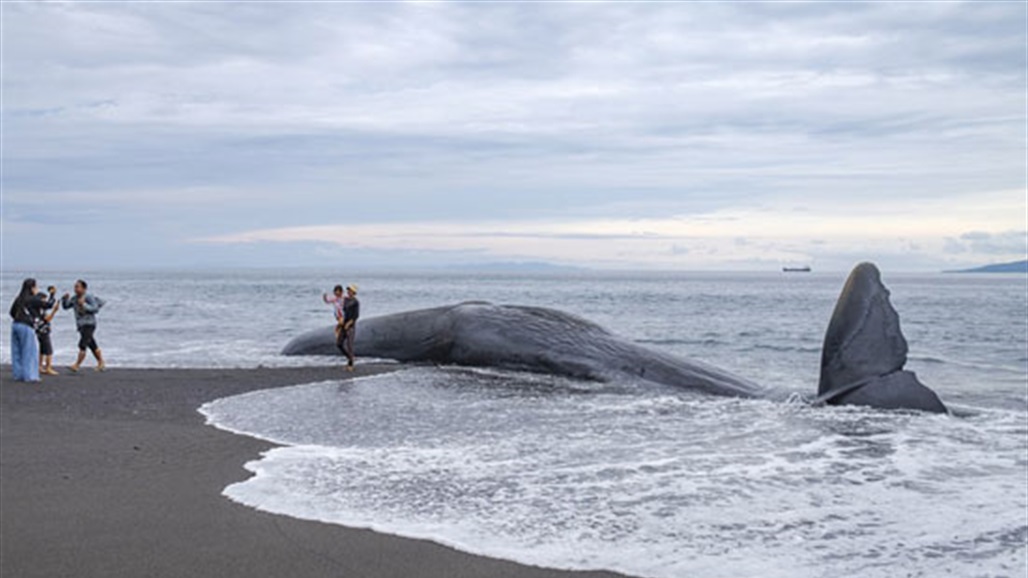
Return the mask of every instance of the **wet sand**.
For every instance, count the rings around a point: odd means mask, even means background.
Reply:
[[[401,578],[522,577],[614,577],[608,573],[572,573],[536,568],[462,553],[437,544],[263,513],[234,503],[220,495],[225,486],[250,476],[242,467],[273,444],[227,433],[206,426],[197,408],[207,401],[248,391],[346,377],[339,367],[237,370],[179,370],[112,369],[100,375],[88,369],[79,374],[46,378],[40,385],[12,382],[9,367],[2,367],[0,383],[0,574],[3,578],[62,577],[202,577],[245,578],[320,577]],[[362,365],[353,376],[393,371],[397,365]]]

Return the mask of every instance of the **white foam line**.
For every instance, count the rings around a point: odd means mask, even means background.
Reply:
[[[273,438],[273,437],[231,427],[218,422],[212,414],[212,406],[230,399],[243,399],[249,397],[254,397],[265,393],[271,389],[279,391],[283,390],[313,388],[329,385],[338,385],[383,379],[398,374],[408,373],[414,369],[409,369],[389,374],[354,377],[345,379],[330,380],[262,389],[216,399],[205,403],[196,410],[205,417],[205,424],[225,432],[270,442],[280,446],[295,447],[301,447],[286,441]]]
[[[605,565],[565,564],[549,563],[545,565],[525,560],[523,552],[505,551],[492,547],[479,548],[457,539],[440,538],[440,534],[444,534],[451,529],[441,525],[431,530],[419,531],[399,528],[388,524],[378,524],[370,522],[342,522],[335,517],[329,516],[305,515],[287,511],[283,508],[276,508],[248,502],[231,494],[233,487],[274,477],[259,470],[257,465],[266,460],[275,458],[274,453],[288,449],[299,449],[314,448],[318,446],[291,446],[287,448],[278,448],[262,453],[262,459],[249,462],[243,466],[254,475],[251,479],[228,485],[221,494],[235,503],[255,510],[300,520],[324,523],[360,530],[369,530],[380,534],[396,536],[401,538],[426,541],[444,546],[464,553],[512,562],[525,566],[575,572],[597,572],[610,571],[640,578],[663,578],[658,574],[644,574],[626,567],[620,567],[616,564]]]

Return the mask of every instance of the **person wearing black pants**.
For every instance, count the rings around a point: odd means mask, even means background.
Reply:
[[[357,298],[357,286],[352,284],[345,289],[347,293],[342,305],[343,315],[338,327],[336,344],[339,349],[347,358],[347,371],[354,372],[355,355],[354,351],[355,343],[355,326],[360,314],[360,304]]]
[[[33,313],[35,320],[35,331],[38,339],[40,358],[39,362],[40,374],[53,375],[59,375],[52,367],[53,348],[51,337],[51,323],[60,305],[56,298],[56,287],[52,286],[47,288],[48,297],[46,301],[39,301]]]
[[[69,367],[70,371],[77,373],[85,359],[87,349],[92,352],[97,361],[96,371],[105,371],[105,362],[101,351],[94,337],[97,322],[96,315],[104,304],[103,300],[87,292],[88,285],[85,280],[77,280],[74,287],[75,295],[74,299],[67,293],[62,296],[61,304],[64,309],[74,309],[77,327],[80,334],[78,358],[75,363]]]

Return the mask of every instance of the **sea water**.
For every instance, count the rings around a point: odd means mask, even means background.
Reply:
[[[760,274],[567,274],[538,276],[410,274],[336,276],[316,271],[246,273],[96,273],[89,278],[97,294],[107,299],[98,337],[114,365],[233,367],[338,362],[334,359],[283,358],[276,353],[293,335],[331,322],[331,311],[318,300],[334,282],[359,282],[366,316],[474,299],[560,308],[587,317],[649,347],[712,363],[760,383],[796,393],[794,403],[712,398],[666,387],[580,382],[542,375],[448,367],[417,367],[371,378],[254,392],[212,402],[201,409],[213,426],[282,443],[248,466],[255,476],[224,491],[230,499],[262,510],[441,542],[467,551],[550,567],[616,570],[645,577],[838,576],[1023,576],[1028,562],[1028,352],[1028,300],[1024,276],[885,275],[911,347],[910,368],[960,412],[958,417],[846,408],[809,408],[801,401],[816,391],[820,341],[845,276]],[[55,336],[59,359],[73,354],[74,336],[70,315],[58,318]],[[19,275],[4,274],[3,298],[13,298]]]

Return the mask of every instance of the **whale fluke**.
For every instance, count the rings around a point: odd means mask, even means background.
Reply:
[[[915,374],[903,369],[907,361],[908,345],[902,333],[898,314],[889,301],[889,290],[883,285],[878,268],[870,263],[863,263],[854,268],[845,284],[830,321],[823,344],[821,370],[817,402],[837,405],[864,405],[887,409],[910,409],[945,413],[946,408],[934,392],[919,382]]]

